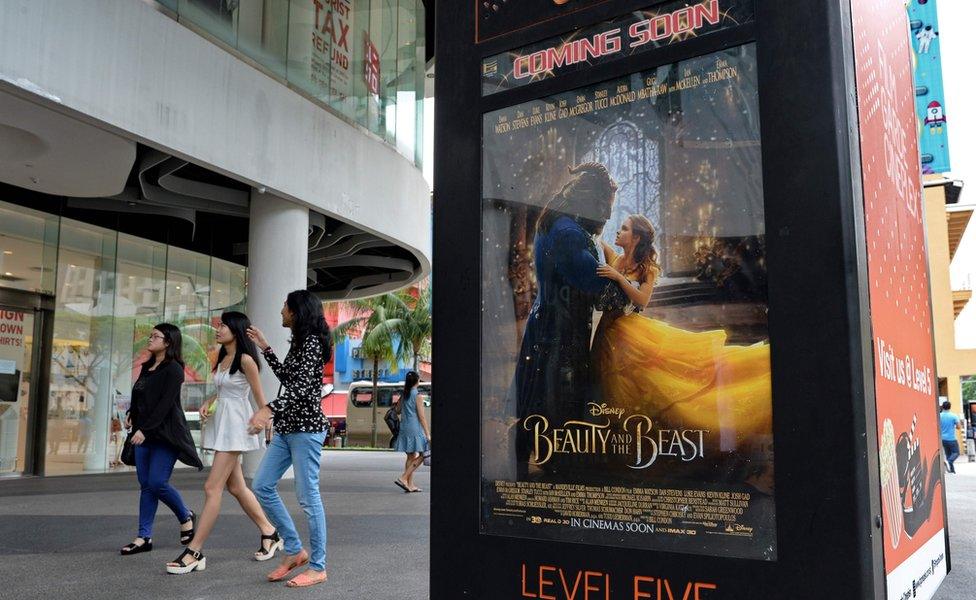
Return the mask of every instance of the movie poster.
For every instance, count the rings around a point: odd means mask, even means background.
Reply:
[[[776,559],[775,500],[764,217],[755,46],[748,44],[485,114],[483,121],[481,405],[482,533],[766,560]]]
[[[940,431],[938,425],[930,297],[913,92],[911,48],[906,38],[909,23],[902,0],[865,0],[852,5],[859,124],[876,396],[883,526],[883,540],[887,595],[889,599],[931,598],[946,575],[946,541]]]

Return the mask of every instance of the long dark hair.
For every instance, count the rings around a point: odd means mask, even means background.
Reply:
[[[415,371],[411,370],[406,373],[404,387],[400,400],[397,404],[397,413],[402,412],[402,407],[403,403],[409,400],[410,391],[419,383],[419,374]]]
[[[235,311],[229,311],[222,314],[220,318],[222,323],[227,326],[234,337],[236,344],[236,352],[229,370],[231,375],[241,370],[242,355],[250,355],[260,371],[260,363],[256,346],[246,334],[247,328],[251,326],[251,322],[245,314]],[[222,344],[212,371],[215,372],[226,356],[228,351]]]
[[[633,258],[641,281],[649,279],[656,279],[662,269],[657,260],[657,252],[654,246],[656,234],[652,222],[642,214],[633,214],[628,217],[633,235],[637,236],[639,240],[636,245]]]
[[[182,367],[184,363],[182,356],[182,337],[181,330],[176,326],[169,323],[158,323],[152,329],[158,331],[162,334],[167,345],[164,358],[161,364],[172,361],[177,363]],[[155,355],[151,355],[149,360],[144,365],[145,368],[151,368],[155,363]]]
[[[328,363],[331,357],[332,350],[330,329],[325,319],[321,300],[307,290],[295,290],[287,295],[286,304],[292,315],[292,335],[290,343],[292,348],[302,345],[307,337],[313,336],[319,339],[323,349],[323,362]]]
[[[540,214],[537,224],[537,231],[548,232],[555,220],[562,216],[568,216],[578,222],[588,233],[593,234],[600,232],[610,215],[613,197],[618,187],[603,164],[590,162],[570,167],[569,172],[574,175],[548,203]]]

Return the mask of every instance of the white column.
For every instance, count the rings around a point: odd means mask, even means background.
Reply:
[[[290,201],[252,189],[250,197],[250,221],[249,225],[247,313],[254,325],[262,329],[279,358],[285,358],[290,330],[281,326],[280,312],[287,294],[294,290],[307,288],[308,230],[309,220],[308,209]],[[261,380],[265,398],[269,402],[276,397],[279,383],[272,371],[265,366],[261,371]],[[264,449],[244,454],[243,473],[248,477],[253,476],[264,453]]]

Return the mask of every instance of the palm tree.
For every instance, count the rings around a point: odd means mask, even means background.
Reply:
[[[401,338],[409,345],[413,361],[413,370],[417,372],[419,365],[419,356],[429,351],[430,338],[432,334],[431,295],[430,286],[419,289],[416,297],[405,291],[398,292],[395,297],[402,305],[403,314],[398,332]]]
[[[359,349],[363,355],[372,360],[372,418],[371,443],[374,448],[377,443],[376,417],[378,398],[378,368],[381,360],[395,365],[403,358],[406,346],[398,335],[403,319],[403,304],[392,293],[380,296],[352,301],[348,303],[356,316],[336,326],[333,330],[333,339],[337,343],[346,339],[352,331],[362,329],[362,343]]]

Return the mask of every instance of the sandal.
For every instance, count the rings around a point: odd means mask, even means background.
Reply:
[[[320,572],[310,568],[290,580],[286,583],[286,587],[290,587],[294,588],[299,587],[308,587],[325,582],[328,579],[327,574],[324,570]]]
[[[167,573],[172,574],[187,574],[195,571],[202,571],[206,569],[206,558],[201,552],[193,550],[187,547],[183,551],[176,560],[171,563],[167,564],[166,569]],[[185,564],[182,560],[188,556],[195,559],[193,563]]]
[[[190,510],[190,517],[186,520],[181,522],[181,526],[186,524],[187,522],[191,522],[193,526],[188,530],[180,530],[180,543],[185,546],[193,540],[195,533],[195,525],[197,518],[197,514]]]
[[[120,549],[120,554],[124,556],[152,551],[152,542],[151,538],[139,538],[137,539],[143,539],[143,544],[130,543]]]
[[[395,481],[394,479],[394,484],[401,488],[406,494],[410,491],[407,487],[400,479],[396,479]]]
[[[298,555],[293,556],[298,560],[291,564],[286,563],[282,564],[267,576],[268,581],[273,582],[282,581],[295,569],[305,565],[309,562],[309,556],[307,552],[303,550]]]
[[[276,551],[283,548],[283,542],[281,539],[277,530],[276,530],[270,535],[261,535],[261,542],[259,551],[254,553],[254,559],[258,561],[265,561],[274,557]],[[271,541],[271,545],[266,549],[264,546],[264,541]]]

